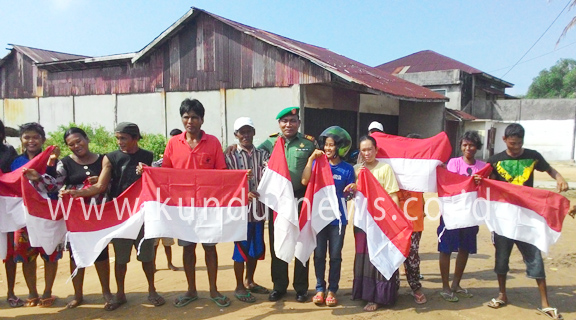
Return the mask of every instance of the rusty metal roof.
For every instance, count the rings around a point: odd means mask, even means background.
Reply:
[[[204,13],[246,34],[272,45],[302,57],[323,68],[348,82],[359,84],[373,90],[377,94],[385,94],[402,100],[425,101],[448,101],[446,97],[438,93],[391,75],[385,72],[340,55],[327,49],[301,42],[230,20],[197,8],[192,7],[188,12],[132,58],[133,63],[145,56],[180,30],[183,24],[194,18],[198,12]]]
[[[424,50],[383,64],[375,67],[378,69],[391,74],[395,74],[399,73],[404,69],[405,69],[403,73],[409,73],[433,71],[450,70],[457,69],[472,74],[480,74],[484,72],[477,69],[431,50]]]
[[[13,49],[26,55],[36,63],[40,63],[61,61],[77,59],[83,58],[87,58],[88,56],[77,55],[46,50],[17,45],[10,44],[13,48]]]
[[[478,118],[465,112],[461,110],[458,110],[446,108],[447,113],[455,118],[457,119],[455,120],[462,120],[466,121],[477,120]]]

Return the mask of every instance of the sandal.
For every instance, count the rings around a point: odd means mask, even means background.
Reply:
[[[412,291],[412,292],[409,293],[413,296],[415,304],[424,304],[428,301],[427,300],[426,296],[422,293],[419,294]]]
[[[551,319],[564,319],[562,315],[558,313],[558,312],[557,308],[549,307],[545,308],[537,308],[538,311],[544,315]]]
[[[467,289],[460,289],[456,291],[455,291],[458,296],[462,298],[472,298],[474,295],[470,293],[469,293]]]
[[[38,305],[40,299],[37,297],[35,298],[28,298],[25,303],[24,305],[27,307],[33,307]]]
[[[105,310],[108,311],[112,311],[117,309],[122,305],[126,303],[128,301],[124,298],[123,300],[116,300],[116,298],[115,298],[111,301],[106,303],[104,307]]]
[[[149,302],[156,307],[158,307],[164,305],[166,302],[164,298],[162,296],[158,295],[154,297],[153,296],[149,296],[148,299]]]
[[[41,307],[51,307],[54,303],[57,298],[56,296],[52,296],[48,298],[40,298],[39,301],[38,306]]]
[[[364,311],[369,312],[373,312],[377,310],[377,309],[381,306],[376,303],[372,302],[368,302],[363,309]]]
[[[251,303],[255,302],[256,300],[256,298],[249,292],[245,293],[247,294],[242,294],[236,293],[234,294],[237,299],[242,302]]]
[[[455,296],[453,292],[449,293],[442,291],[441,293],[440,291],[440,295],[445,301],[452,302],[458,302],[459,300],[459,298]]]
[[[324,292],[320,291],[316,293],[316,294],[313,298],[313,300],[314,304],[319,305],[323,304],[324,302]]]
[[[269,294],[270,292],[270,290],[260,285],[256,284],[255,284],[251,287],[246,287],[246,290],[252,293],[261,294]]]
[[[328,307],[335,307],[337,304],[337,299],[334,294],[335,293],[329,292],[327,298],[326,296],[325,302]]]
[[[226,296],[222,295],[214,298],[209,298],[219,307],[226,307],[230,306],[231,302]]]
[[[503,307],[507,305],[507,302],[497,298],[494,298],[486,305],[491,308],[496,309]]]
[[[197,295],[193,297],[187,296],[184,295],[177,298],[173,303],[175,307],[179,307],[177,308],[183,307],[198,299],[198,297]]]
[[[24,306],[25,302],[19,298],[17,297],[15,298],[8,298],[7,301],[10,307],[15,308]]]

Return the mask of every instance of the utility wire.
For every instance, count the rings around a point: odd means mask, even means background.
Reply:
[[[518,63],[519,64],[523,64],[537,59],[551,54],[555,53],[560,50],[570,46],[576,44],[576,42],[572,42],[572,43],[556,49],[550,52],[532,58]],[[498,71],[509,68],[509,66],[505,66],[507,67],[504,67],[496,69],[489,71],[489,73],[495,72]]]
[[[504,78],[514,67],[520,63],[520,62],[531,50],[542,38],[557,20],[560,16],[563,13],[573,0],[569,0],[567,4],[566,5],[552,22],[548,27],[542,34],[535,42],[524,54],[507,72],[500,77],[500,78]]]

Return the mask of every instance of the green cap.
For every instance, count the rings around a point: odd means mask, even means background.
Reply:
[[[298,115],[300,108],[295,106],[291,107],[288,107],[284,109],[279,112],[276,118],[278,120],[287,115],[291,115],[290,114],[294,115]]]

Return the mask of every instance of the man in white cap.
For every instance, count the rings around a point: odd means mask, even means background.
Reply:
[[[269,290],[255,283],[254,277],[257,261],[263,259],[265,254],[264,233],[265,211],[264,204],[256,200],[260,196],[256,191],[263,174],[263,172],[270,155],[265,149],[257,149],[253,144],[253,138],[255,134],[255,127],[252,120],[247,117],[239,117],[234,124],[234,134],[238,141],[235,150],[225,155],[225,158],[228,169],[252,170],[249,179],[249,199],[251,203],[247,223],[248,232],[246,241],[239,241],[234,243],[234,251],[233,255],[234,265],[234,269],[237,285],[234,293],[236,298],[243,302],[253,302],[257,299],[250,293],[268,294]],[[244,264],[246,264],[246,275],[244,278]]]
[[[371,122],[368,128],[368,135],[370,135],[375,132],[384,132],[383,126],[380,122],[374,121],[372,122]]]

